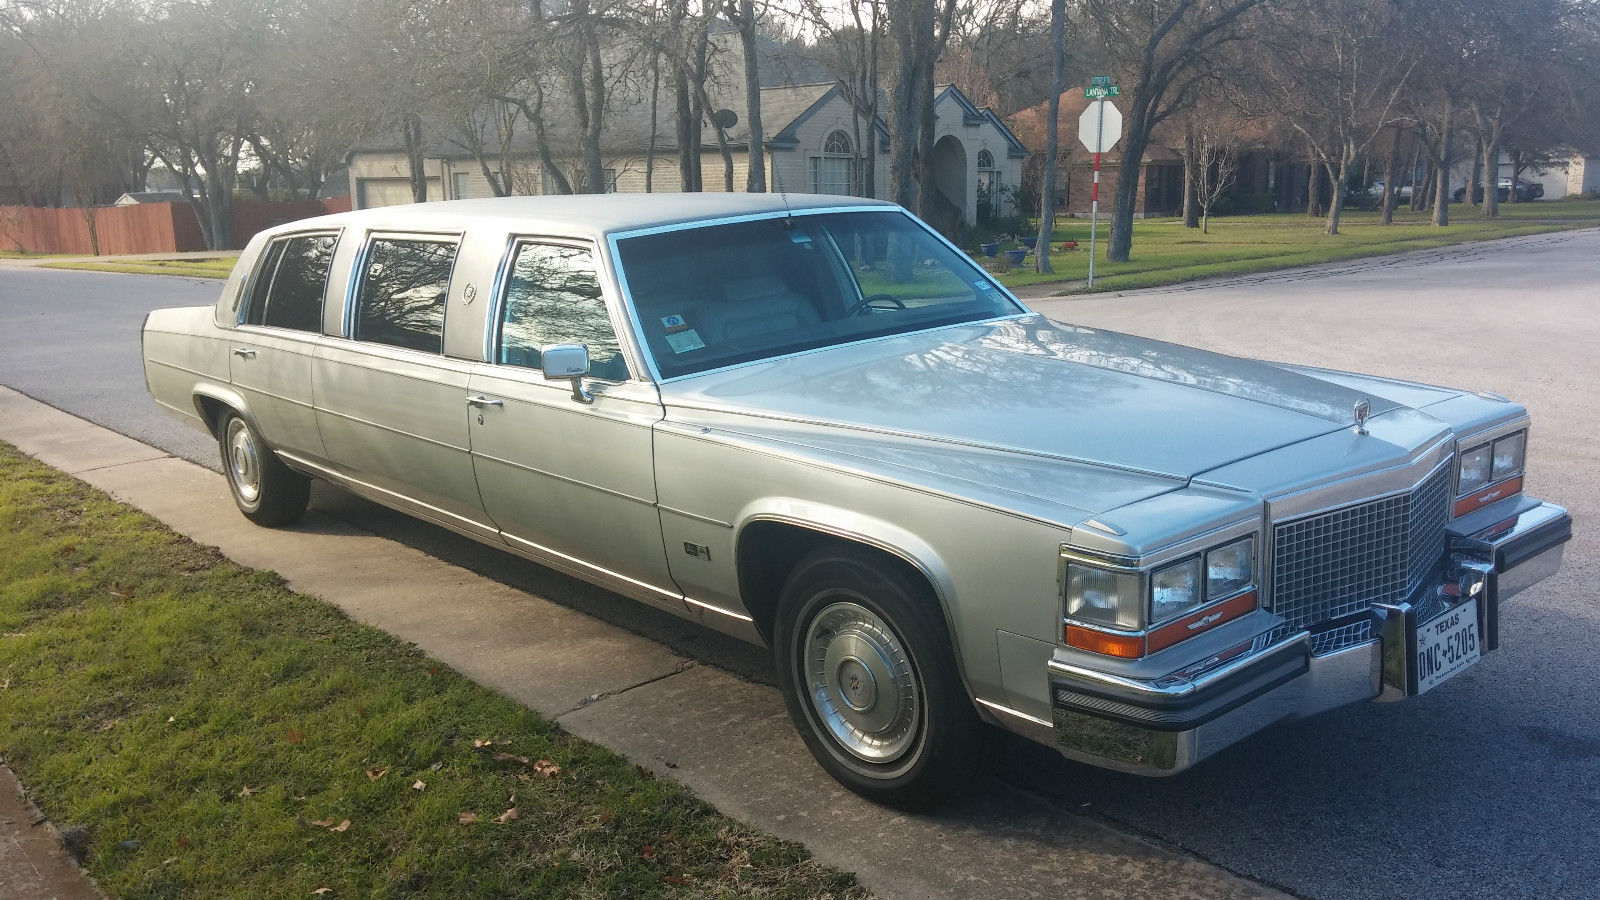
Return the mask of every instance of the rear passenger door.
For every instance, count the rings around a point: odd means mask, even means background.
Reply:
[[[654,384],[634,378],[617,337],[617,323],[599,277],[596,251],[590,243],[524,239],[513,243],[490,318],[491,362],[474,369],[469,392],[482,402],[471,417],[472,456],[486,510],[516,549],[554,565],[601,578],[621,592],[681,611],[684,605],[667,569],[656,502],[652,457],[652,426],[663,414]],[[575,399],[569,381],[546,381],[540,369],[543,347],[574,343],[588,346],[592,369],[584,384],[595,398],[589,404]]]
[[[462,289],[451,280],[460,243],[460,235],[372,233],[356,263],[353,292],[345,326],[349,340],[326,340],[315,361],[316,416],[328,457],[340,473],[384,494],[417,516],[473,534],[498,537],[483,511],[468,450],[467,383],[472,361],[445,356],[443,340],[448,297]]]
[[[232,384],[241,392],[266,442],[272,447],[317,458],[324,456],[313,407],[312,374],[314,351],[322,330],[322,315],[329,270],[338,237],[337,233],[305,233],[277,238],[264,249],[247,289],[239,323],[230,343],[230,372]]]

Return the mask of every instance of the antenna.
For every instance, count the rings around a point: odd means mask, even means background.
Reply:
[[[795,226],[792,212],[782,180],[778,165],[774,164],[772,170],[773,179],[780,193],[781,199],[785,207],[786,215],[783,221],[783,227],[787,230],[792,230]]]

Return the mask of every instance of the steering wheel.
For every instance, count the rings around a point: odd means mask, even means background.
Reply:
[[[868,310],[880,309],[871,305],[876,302],[886,302],[892,304],[894,308],[903,310],[907,308],[903,301],[891,294],[885,293],[869,294],[850,306],[845,313],[845,318],[857,316]]]

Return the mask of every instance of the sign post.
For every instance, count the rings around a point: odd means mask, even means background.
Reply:
[[[1084,96],[1094,100],[1079,117],[1079,139],[1094,155],[1093,184],[1091,198],[1091,232],[1088,286],[1093,287],[1098,213],[1098,194],[1100,183],[1100,154],[1113,148],[1120,138],[1122,115],[1115,105],[1105,98],[1119,95],[1119,88],[1110,82],[1110,76],[1095,76],[1084,90]]]

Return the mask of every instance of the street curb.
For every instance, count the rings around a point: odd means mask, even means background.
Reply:
[[[482,683],[558,721],[562,727],[681,783],[731,817],[807,846],[820,861],[854,873],[882,898],[1221,898],[1286,896],[1194,858],[990,784],[940,816],[912,816],[864,802],[826,777],[804,749],[775,690],[679,656],[653,641],[312,511],[292,529],[261,529],[238,515],[219,474],[0,387],[0,437],[37,459],[105,491],[247,567],[275,570],[295,589],[330,601],[356,620],[382,628]]]

